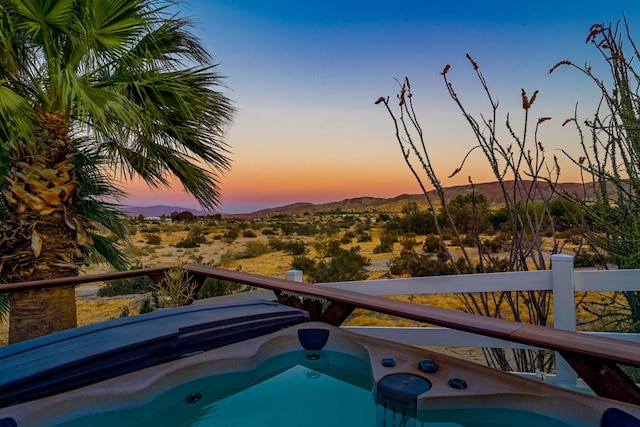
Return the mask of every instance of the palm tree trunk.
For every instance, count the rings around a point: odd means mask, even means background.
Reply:
[[[74,249],[75,236],[69,233],[70,229],[64,223],[64,217],[58,213],[49,214],[41,218],[16,215],[12,212],[9,217],[18,217],[17,221],[12,218],[8,218],[4,225],[6,229],[10,227],[16,232],[10,252],[2,255],[3,271],[6,282],[12,283],[30,280],[41,280],[62,277],[76,276],[78,272],[77,264],[64,262],[65,254]],[[77,327],[76,312],[75,287],[70,286],[49,289],[15,292],[10,295],[9,328],[9,344],[67,329]],[[41,236],[42,252],[35,257],[32,243],[34,232]]]
[[[11,295],[9,321],[9,344],[20,342],[28,339],[50,334],[59,331],[76,327],[76,308],[75,289],[72,285],[57,288],[16,292]]]
[[[24,145],[19,149],[10,149],[11,168],[6,177],[7,188],[3,193],[9,212],[3,225],[0,243],[0,265],[2,277],[6,283],[76,276],[83,262],[83,251],[90,242],[81,222],[76,214],[74,202],[77,195],[77,187],[74,176],[73,151],[67,122],[57,114],[40,112],[41,127],[36,130],[36,142],[31,147]],[[9,332],[9,342],[13,343],[77,326],[74,286],[52,289],[15,292],[10,295]]]

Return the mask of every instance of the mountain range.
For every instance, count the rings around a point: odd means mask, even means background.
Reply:
[[[319,204],[300,202],[243,214],[231,214],[227,216],[252,216],[271,215],[281,213],[295,213],[343,210],[344,211],[372,208],[387,211],[398,211],[408,202],[414,202],[421,203],[426,201],[424,194],[403,194],[392,198],[364,197],[351,198],[338,201]],[[504,204],[503,191],[498,181],[486,183],[461,185],[444,188],[446,200],[469,193],[473,190],[484,195],[490,205]],[[174,212],[181,212],[188,211],[197,216],[208,215],[206,211],[182,207],[162,205],[146,206],[148,207],[131,206],[125,207],[125,211],[132,216],[158,217],[164,215],[169,215]],[[583,183],[557,183],[555,192],[573,194],[583,194],[584,190]],[[545,197],[557,197],[546,183],[541,183]],[[514,181],[507,181],[505,185],[506,191],[510,193],[514,192]],[[435,198],[437,195],[435,189],[428,192],[429,196]]]
[[[296,203],[283,206],[265,209],[251,213],[251,215],[259,215],[283,213],[294,213],[345,210],[354,210],[370,208],[376,208],[380,210],[393,212],[398,211],[408,202],[426,203],[425,194],[403,194],[392,198],[361,197],[346,199],[339,201],[320,204],[306,203]],[[490,182],[486,183],[461,185],[444,188],[445,199],[450,200],[460,195],[464,195],[474,191],[485,196],[489,205],[495,205],[504,204],[503,190],[499,182]],[[556,198],[560,194],[565,193],[573,195],[580,195],[584,193],[584,186],[580,183],[559,183],[555,185],[555,192],[544,182],[539,182],[539,187],[545,197]],[[511,195],[514,191],[514,181],[504,181],[505,191]],[[437,190],[430,190],[428,194],[437,205]],[[525,186],[531,182],[525,182]]]

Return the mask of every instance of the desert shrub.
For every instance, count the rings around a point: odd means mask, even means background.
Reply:
[[[430,211],[414,211],[407,213],[396,221],[387,223],[389,226],[393,225],[398,228],[398,231],[402,233],[407,233],[411,232],[420,235],[424,235],[436,232],[435,223],[435,219],[433,213]]]
[[[213,278],[206,278],[197,295],[197,299],[203,299],[226,295],[237,293],[243,290],[244,286],[234,282]]]
[[[296,234],[302,236],[313,236],[317,234],[318,232],[318,228],[313,224],[308,223],[304,223],[302,224],[298,224],[295,230]]]
[[[359,220],[356,215],[344,215],[337,225],[342,229],[348,229],[352,227],[356,221],[360,221]]]
[[[153,280],[146,276],[139,276],[137,277],[111,280],[105,283],[105,285],[99,288],[97,294],[100,297],[110,297],[122,295],[141,294],[147,293],[152,291],[155,284]],[[133,266],[133,269],[138,269],[143,267],[140,264]]]
[[[145,297],[142,301],[140,306],[139,313],[140,314],[144,314],[149,313],[153,311],[153,306],[151,302],[151,298],[147,297]]]
[[[553,217],[555,229],[564,229],[573,227],[577,222],[576,220],[580,214],[578,206],[563,199],[553,199],[548,204],[549,214]]]
[[[263,235],[270,236],[279,234],[274,230],[270,228],[266,228],[261,231],[261,232]]]
[[[499,233],[491,238],[482,240],[482,247],[486,252],[491,253],[497,253],[503,251],[504,247],[505,241],[502,234]]]
[[[314,270],[315,271],[317,267],[317,262],[313,259],[309,257],[305,256],[296,256],[293,260],[291,265],[293,269],[297,270],[301,270],[306,275],[310,278],[311,283],[316,283],[312,280],[315,276]]]
[[[204,222],[206,224],[212,226],[218,225],[219,223],[223,221],[222,215],[220,214],[211,214],[213,215],[208,215],[204,217],[200,217],[200,220]]]
[[[294,233],[296,229],[296,224],[292,222],[284,222],[280,224],[280,228],[283,234],[288,236]]]
[[[382,224],[382,227],[383,231],[388,232],[392,232],[399,233],[404,232],[403,228],[400,223],[400,217],[396,216],[391,216],[389,219]]]
[[[237,239],[239,235],[239,234],[238,230],[234,229],[228,229],[222,236],[222,240],[227,243],[231,243]]]
[[[228,266],[238,259],[237,253],[231,251],[227,251],[220,255],[220,265],[224,267]]]
[[[340,243],[343,244],[347,244],[351,243],[353,238],[349,237],[345,235],[343,235],[340,239]]]
[[[393,252],[393,248],[394,244],[398,241],[398,236],[396,232],[390,231],[384,231],[380,236],[380,244],[373,249],[373,253],[377,254],[382,253],[389,253]]]
[[[460,194],[447,203],[448,213],[450,217],[450,221],[455,224],[457,231],[464,234],[476,234],[485,232],[493,228],[489,220],[489,212],[487,200],[482,193],[472,192],[464,195]]]
[[[137,258],[145,255],[145,252],[143,248],[136,246],[135,246],[131,244],[126,247],[125,251],[124,251],[127,256],[131,258]]]
[[[456,239],[455,235],[451,232],[446,230],[443,230],[442,233],[442,240],[446,241],[450,241],[453,242],[449,244],[453,244],[453,243]]]
[[[413,233],[409,233],[411,234],[404,235],[399,238],[399,242],[402,248],[401,250],[404,251],[410,251],[414,249],[414,247],[418,245],[418,244],[415,238],[415,234]]]
[[[187,259],[192,262],[198,264],[203,264],[204,262],[204,256],[198,253],[199,252],[196,252],[187,254]],[[197,248],[196,251],[198,251]]]
[[[295,256],[302,255],[306,254],[306,246],[303,240],[296,240],[294,241],[289,241],[284,243],[283,249],[287,254]]]
[[[380,223],[388,221],[391,217],[389,214],[385,213],[379,213],[375,221],[377,222],[375,223]]]
[[[269,252],[269,247],[264,242],[260,241],[250,241],[246,243],[244,250],[240,254],[239,258],[254,258]]]
[[[488,257],[487,259],[483,260],[483,264],[477,263],[475,270],[478,273],[485,273],[506,272],[510,271],[511,267],[509,258],[504,257],[500,258],[494,257]]]
[[[159,233],[160,231],[159,227],[142,227],[140,230],[141,233],[145,233],[152,234]]]
[[[468,233],[464,235],[462,235],[461,243],[462,242],[465,246],[472,247],[478,247],[479,237],[477,234],[473,233]]]
[[[238,252],[230,251],[229,250],[223,253],[220,258],[220,264],[224,267],[228,266],[235,261],[240,259],[244,259],[255,258],[259,256],[269,252],[269,247],[265,242],[255,240],[247,242],[243,250]]]
[[[159,235],[155,234],[149,234],[145,236],[146,238],[146,243],[149,244],[153,245],[157,245],[161,244],[161,238]]]
[[[338,241],[333,240],[322,244],[320,254],[315,260],[305,256],[295,256],[291,264],[293,269],[302,270],[310,283],[316,283],[333,282],[344,281],[365,280],[368,276],[365,266],[371,265],[369,259],[363,256],[359,253],[360,249],[358,246],[347,249],[341,248]]]
[[[206,243],[206,239],[203,233],[200,229],[190,231],[188,235],[184,238],[177,242],[175,245],[176,248],[194,248],[199,247],[201,243]]]
[[[430,254],[419,254],[413,251],[404,251],[400,256],[392,258],[389,264],[389,269],[390,273],[396,276],[403,276],[420,277],[429,276],[448,275],[455,274],[457,267],[463,273],[468,272],[465,263],[465,259],[459,258],[455,263],[455,267],[446,257],[438,256],[435,257]]]
[[[183,261],[165,272],[165,276],[160,284],[154,285],[153,292],[157,307],[171,307],[187,305],[195,299],[198,283],[194,281],[187,268],[185,263]]]
[[[423,251],[429,253],[434,253],[442,251],[442,243],[440,239],[436,234],[431,233],[427,234],[425,240],[423,244]]]
[[[352,231],[349,230],[345,232],[343,236],[344,239],[349,239],[349,243],[352,239],[356,238],[356,234]]]
[[[284,249],[285,247],[285,243],[283,240],[276,237],[269,237],[267,241],[269,248],[275,251],[279,251]]]
[[[357,241],[360,242],[370,242],[373,240],[371,234],[367,233],[362,233],[357,235]]]
[[[246,229],[242,232],[242,236],[246,238],[253,238],[257,237],[256,233],[251,229]]]
[[[586,250],[582,249],[583,250],[576,250],[574,256],[574,267],[596,267],[604,265],[609,262],[615,261],[610,257],[605,256],[599,253]]]
[[[327,241],[317,240],[315,241],[313,241],[312,244],[313,248],[315,249],[317,253],[324,253],[325,249],[327,245]]]
[[[324,234],[328,236],[332,236],[340,231],[340,228],[338,224],[332,221],[329,221],[321,225],[320,229],[320,233]]]
[[[355,225],[354,232],[356,235],[360,235],[365,233],[370,230],[371,226],[369,222],[370,221],[362,221]]]
[[[187,238],[182,239],[175,244],[174,246],[177,248],[192,248],[199,247],[199,243],[195,240],[189,237],[185,237]]]

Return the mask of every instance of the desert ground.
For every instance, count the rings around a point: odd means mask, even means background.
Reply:
[[[308,257],[316,257],[315,242],[332,239],[338,239],[353,228],[341,228],[331,235],[285,235],[278,231],[277,224],[273,220],[253,219],[242,219],[237,222],[196,220],[192,222],[132,221],[130,242],[123,245],[124,252],[141,267],[171,266],[183,262],[203,263],[229,269],[282,278],[291,267],[293,257],[281,250],[269,250],[255,257],[237,259],[236,255],[245,251],[249,242],[261,242],[267,247],[270,237],[288,241],[304,241]],[[77,287],[78,325],[85,325],[127,315],[138,314],[144,295],[125,295],[114,297],[98,297],[97,292],[102,283]],[[360,216],[354,224],[367,224],[367,232],[371,237],[370,241],[357,241],[356,237],[341,246],[347,249],[358,245],[360,253],[371,261],[367,268],[370,280],[389,276],[388,262],[401,251],[400,244],[396,243],[392,253],[375,253],[374,249],[380,242],[381,227],[376,226],[374,214]],[[351,325],[386,326],[416,326],[413,322],[371,313],[357,309],[347,323]],[[461,302],[453,295],[412,296],[412,301],[455,310],[461,309]],[[482,360],[481,349],[469,348],[443,348],[448,353],[478,361]],[[80,274],[87,275],[109,271],[110,267],[104,263],[94,263],[86,266]],[[317,221],[316,226],[321,227],[323,221],[341,221],[340,215],[321,218],[299,215],[295,221]],[[193,234],[202,236],[204,241],[196,247],[187,248],[177,247]],[[7,345],[7,321],[0,324],[0,345]],[[225,237],[232,228],[240,230],[237,237],[230,239]],[[421,236],[415,236],[419,244],[425,239]],[[456,247],[451,247],[453,253],[461,251]]]

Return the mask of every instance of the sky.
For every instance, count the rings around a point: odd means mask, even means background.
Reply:
[[[422,192],[406,164],[395,138],[393,124],[383,105],[373,105],[381,95],[394,100],[399,88],[398,82],[409,76],[414,94],[413,99],[433,164],[444,186],[486,182],[495,180],[480,152],[471,154],[460,174],[447,179],[474,145],[475,137],[448,94],[441,73],[446,64],[452,66],[447,75],[465,104],[473,114],[490,113],[490,107],[466,55],[473,56],[499,104],[498,118],[503,124],[508,114],[516,126],[522,120],[521,91],[540,91],[530,114],[533,118],[552,117],[538,133],[547,153],[556,153],[562,164],[562,181],[577,181],[579,176],[560,150],[580,155],[576,132],[560,125],[577,110],[585,117],[594,112],[599,95],[593,84],[576,71],[566,67],[549,74],[549,69],[562,59],[598,67],[602,62],[598,52],[585,41],[592,23],[615,23],[625,12],[632,31],[640,34],[640,0],[581,1],[543,0],[529,1],[335,0],[191,0],[181,6],[181,14],[194,20],[193,30],[218,63],[218,72],[226,77],[223,91],[239,110],[225,138],[230,147],[232,168],[221,177],[222,213],[244,213],[297,202],[321,203],[362,196],[387,197]],[[140,206],[160,204],[193,208],[199,207],[177,182],[169,189],[151,190],[137,181],[124,186],[130,196],[126,204]]]

